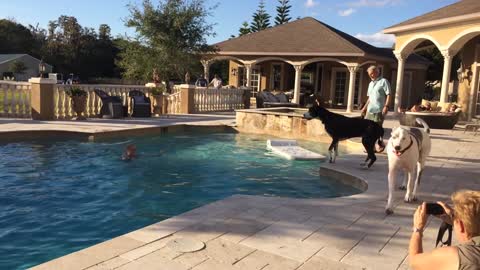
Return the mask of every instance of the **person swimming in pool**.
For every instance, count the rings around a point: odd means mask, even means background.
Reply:
[[[137,157],[136,152],[136,146],[133,144],[128,144],[123,154],[122,155],[122,160],[126,160],[127,161]]]

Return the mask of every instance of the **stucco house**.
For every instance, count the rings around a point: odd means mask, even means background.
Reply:
[[[21,62],[25,65],[26,69],[23,73],[19,74],[14,74],[16,81],[26,81],[32,77],[37,77],[39,73],[39,65],[41,60],[27,54],[0,54],[0,79],[3,79],[3,73],[10,73],[12,64],[16,61]],[[48,73],[52,72],[53,67],[50,65],[45,63],[45,72]]]
[[[212,62],[220,60],[229,60],[229,75],[228,84],[235,86],[249,86],[253,88],[254,93],[265,89],[286,91],[293,90],[294,94],[293,102],[299,103],[304,94],[316,93],[321,96],[334,107],[342,107],[352,112],[354,105],[366,101],[367,89],[370,80],[366,71],[369,65],[375,64],[380,67],[382,75],[395,85],[397,62],[391,48],[377,48],[311,17],[307,17],[289,23],[214,44],[217,50],[214,54],[204,55],[202,62],[208,79],[209,67]],[[426,71],[430,62],[420,56],[413,54],[408,59],[405,68],[405,87],[404,104],[412,104],[423,94]]]
[[[458,102],[462,107],[463,117],[469,120],[473,117],[480,117],[480,9],[480,0],[464,0],[453,4],[405,21],[385,29],[383,33],[394,34],[396,38],[395,49],[394,53],[398,61],[399,74],[404,74],[408,69],[408,64],[404,61],[414,52],[430,46],[436,46],[444,56],[444,65],[441,92],[440,103],[446,103],[448,94],[454,91],[458,91]],[[404,91],[396,91],[395,107],[403,107],[404,96],[407,88],[405,80],[398,80],[395,87]],[[452,60],[457,54],[461,62],[457,70],[455,76],[451,77]],[[452,79],[458,81],[458,90],[450,87]]]

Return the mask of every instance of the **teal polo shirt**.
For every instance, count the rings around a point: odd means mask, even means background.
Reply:
[[[367,108],[367,112],[372,113],[380,113],[385,105],[386,97],[388,95],[390,95],[391,90],[390,83],[385,78],[379,77],[375,80],[370,82],[368,88],[367,94],[369,98],[369,103]]]

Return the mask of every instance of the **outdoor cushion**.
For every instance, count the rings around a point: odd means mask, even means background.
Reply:
[[[287,96],[286,97],[285,93],[281,92],[282,93],[279,93],[275,95],[276,99],[280,102],[285,103],[289,102]]]
[[[142,96],[135,96],[131,97],[134,99],[135,104],[137,104],[148,103],[144,100],[146,99]]]

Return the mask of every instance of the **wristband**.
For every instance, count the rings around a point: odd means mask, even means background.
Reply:
[[[420,228],[413,227],[413,233],[419,233],[421,236],[423,233],[423,229],[418,229]]]

